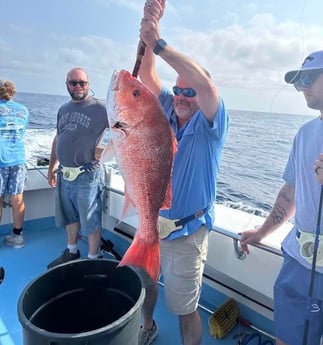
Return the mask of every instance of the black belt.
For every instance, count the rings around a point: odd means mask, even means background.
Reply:
[[[180,219],[174,223],[176,227],[182,225],[182,226],[194,219],[201,217],[208,211],[210,207],[207,207],[191,215],[184,218]]]

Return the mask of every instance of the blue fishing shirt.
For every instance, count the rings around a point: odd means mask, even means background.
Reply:
[[[29,119],[29,110],[23,105],[14,101],[0,100],[0,167],[8,167],[26,164],[24,141],[24,135]]]
[[[283,180],[287,183],[295,188],[295,201],[296,209],[294,219],[294,226],[283,241],[282,246],[285,252],[310,270],[311,264],[300,255],[299,248],[299,244],[296,238],[296,233],[297,229],[315,234],[316,230],[319,207],[320,194],[321,186],[317,179],[313,167],[315,162],[323,151],[323,121],[319,118],[315,118],[302,126],[299,130],[294,139],[292,147],[286,167],[283,176]],[[317,267],[317,271],[323,273],[323,267]],[[321,221],[321,226],[320,233],[323,234],[322,225],[323,227],[323,221]]]
[[[173,94],[168,90],[163,88],[159,96],[159,99],[178,141],[178,145],[177,152],[174,159],[174,164],[172,174],[172,205],[170,209],[160,211],[160,215],[166,218],[173,219],[182,219],[192,215],[199,211],[209,207],[206,214],[185,224],[183,228],[172,233],[166,240],[171,240],[186,235],[192,235],[203,223],[211,230],[214,223],[214,203],[216,198],[217,186],[217,177],[219,169],[221,155],[227,134],[228,126],[228,116],[222,98],[220,100],[217,112],[213,123],[211,125],[201,110],[197,110],[191,119],[182,128],[178,129],[176,116],[173,104]]]

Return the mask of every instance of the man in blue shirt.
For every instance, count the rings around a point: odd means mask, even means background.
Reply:
[[[297,91],[303,91],[308,107],[320,111],[320,115],[302,126],[296,135],[283,176],[285,182],[278,194],[271,213],[260,228],[248,230],[241,234],[241,247],[248,253],[248,244],[260,242],[264,237],[277,229],[290,218],[294,215],[294,226],[283,241],[282,246],[284,258],[283,264],[274,286],[274,316],[275,330],[277,339],[276,344],[281,345],[321,344],[323,339],[323,234],[322,227],[317,227],[320,210],[320,193],[323,180],[323,51],[317,51],[307,56],[300,69],[287,72],[285,76],[285,81],[294,85]],[[316,260],[313,264],[314,250],[314,239],[319,230],[319,242]],[[313,287],[311,292],[309,286]]]
[[[0,221],[2,214],[2,208],[5,194],[9,195],[13,213],[13,233],[5,236],[4,240],[5,244],[12,246],[16,248],[20,248],[24,246],[23,231],[23,227],[25,208],[23,197],[23,193],[26,170],[25,166],[26,160],[25,153],[24,136],[29,118],[29,111],[25,106],[12,100],[16,92],[15,86],[11,81],[5,80],[0,80]]]
[[[169,45],[160,37],[158,22],[164,10],[165,1],[147,0],[144,10],[144,17],[141,24],[140,39],[146,44],[146,49],[139,72],[140,80],[158,97],[177,138],[178,148],[175,156],[172,177],[172,208],[160,212],[160,228],[161,272],[164,278],[166,303],[171,311],[179,317],[183,345],[200,345],[202,338],[202,325],[197,309],[201,290],[203,270],[207,255],[208,234],[213,225],[214,215],[213,205],[216,197],[216,179],[219,168],[221,154],[227,133],[228,119],[224,104],[208,72],[198,64]],[[142,310],[143,323],[139,333],[138,345],[151,344],[157,334],[157,326],[153,318],[153,312],[158,293],[156,285],[148,285],[146,289],[146,296]],[[177,72],[178,76],[172,92],[164,88],[155,69],[155,55],[159,56]]]

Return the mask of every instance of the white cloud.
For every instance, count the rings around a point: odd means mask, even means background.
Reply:
[[[304,113],[307,109],[301,94],[293,92],[293,88],[283,82],[285,72],[300,65],[307,53],[322,48],[323,30],[321,25],[316,25],[312,17],[310,25],[303,25],[306,18],[307,11],[301,21],[299,16],[292,21],[289,17],[279,18],[275,15],[287,12],[277,10],[275,6],[276,0],[263,4],[260,12],[258,8],[259,3],[250,1],[242,3],[232,0],[221,3],[208,0],[197,8],[193,1],[188,1],[185,6],[179,2],[167,2],[165,15],[161,22],[161,34],[171,45],[200,62],[212,75],[219,89],[228,101],[228,108],[258,110],[274,109],[279,112]],[[111,21],[105,21],[87,23],[89,30],[81,34],[75,29],[88,19],[79,6],[78,11],[79,19],[75,18],[67,23],[60,21],[60,18],[53,18],[55,26],[50,23],[43,30],[33,31],[31,22],[21,20],[13,24],[0,23],[1,36],[0,41],[0,76],[8,73],[22,91],[65,94],[63,85],[66,72],[72,67],[78,65],[88,70],[92,85],[99,95],[105,96],[107,84],[114,69],[132,69],[135,61],[136,48],[138,40],[139,24],[143,4],[141,0],[90,0],[85,0],[89,4],[96,4],[102,12],[108,11],[110,20],[113,15],[121,19],[113,21],[113,27],[109,26]],[[158,71],[167,86],[173,85],[176,74],[165,64],[158,59]],[[289,12],[302,13],[301,8],[293,8]],[[279,12],[264,13],[264,9],[269,10]],[[283,100],[284,96],[288,92],[288,101]],[[101,34],[97,24],[103,29]],[[127,13],[127,18],[122,17]]]

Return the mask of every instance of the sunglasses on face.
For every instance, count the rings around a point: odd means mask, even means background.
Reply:
[[[175,86],[174,85],[173,90],[174,95],[179,96],[181,94],[186,97],[192,97],[196,96],[196,91],[192,88],[181,88],[177,86]]]
[[[297,91],[301,91],[304,88],[310,88],[313,84],[318,78],[321,74],[321,73],[308,73],[300,76],[293,84]]]
[[[75,80],[70,80],[67,82],[69,86],[73,86],[74,87],[78,84],[82,87],[83,87],[89,83],[86,81],[79,80],[81,81]]]

